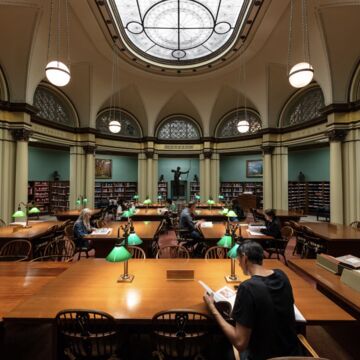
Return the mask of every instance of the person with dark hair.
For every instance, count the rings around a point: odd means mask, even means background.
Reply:
[[[264,229],[260,229],[263,234],[271,236],[276,239],[281,239],[281,225],[280,221],[276,215],[276,213],[274,209],[268,209],[264,211],[265,220],[265,224],[266,228]]]
[[[239,200],[236,198],[235,197],[232,201],[232,210],[237,214],[237,218],[233,220],[234,219],[230,219],[231,221],[235,221],[242,220],[245,218],[245,215],[243,210],[240,205]]]
[[[176,204],[171,200],[173,199],[167,198],[166,201],[166,206],[169,212],[174,213],[178,212],[177,211],[177,207]]]
[[[293,292],[289,279],[283,271],[278,269],[271,270],[264,267],[263,262],[264,254],[261,245],[256,242],[249,240],[243,242],[238,249],[239,264],[245,276],[249,274],[251,278],[241,283],[238,289],[234,306],[231,316],[235,322],[235,326],[228,323],[216,308],[213,296],[205,294],[204,299],[210,311],[231,343],[240,353],[241,360],[263,360],[274,357],[289,356],[302,356],[302,350],[296,335]]]

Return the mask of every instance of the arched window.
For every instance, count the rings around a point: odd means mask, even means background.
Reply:
[[[254,134],[262,129],[262,123],[260,118],[258,114],[254,110],[248,109],[237,109],[225,115],[219,122],[215,133],[217,138],[225,138],[236,137],[245,135]],[[239,122],[243,121],[246,120],[249,124],[248,130],[245,132],[239,132]]]
[[[39,85],[35,91],[33,105],[39,110],[36,115],[41,118],[57,124],[73,127],[78,126],[78,121],[76,111],[68,98],[58,90],[51,87],[47,85]]]
[[[317,86],[311,88],[301,92],[297,94],[285,105],[284,110],[281,117],[280,126],[287,127],[310,121],[320,116],[321,115],[320,110],[325,106],[324,101],[324,97],[321,88]]]
[[[163,121],[160,125],[157,130],[157,138],[161,140],[196,140],[200,139],[201,133],[200,135],[200,130],[198,126],[195,121],[191,119],[181,115],[177,115],[167,119]]]
[[[110,135],[122,137],[138,138],[142,138],[142,131],[140,126],[138,122],[135,117],[123,110],[119,109],[106,109],[99,112],[97,116],[96,123],[96,127],[100,133]],[[112,133],[109,129],[109,123],[114,120],[118,121],[120,124],[120,131],[117,133]]]

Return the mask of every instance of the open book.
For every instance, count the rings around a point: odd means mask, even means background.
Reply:
[[[264,225],[253,225],[249,224],[248,229],[247,231],[251,234],[249,235],[263,235],[263,232],[262,234],[261,229],[266,229],[266,226]]]
[[[106,235],[111,234],[112,230],[112,228],[98,228],[100,229],[96,229],[92,231],[90,235]]]
[[[343,255],[345,256],[336,257],[336,260],[345,265],[348,266],[353,269],[360,269],[360,258],[352,255]]]
[[[207,285],[202,281],[198,280],[199,284],[204,288],[207,293],[211,295],[213,294],[214,296],[215,303],[222,302],[227,302],[231,307],[231,308],[227,315],[230,315],[234,305],[236,297],[236,292],[227,286],[222,287],[222,288],[215,292]],[[306,320],[298,308],[297,308],[295,304],[294,305],[295,320],[298,322],[306,322]]]
[[[213,227],[213,223],[210,221],[205,221],[201,223],[200,226],[202,228],[209,228]]]

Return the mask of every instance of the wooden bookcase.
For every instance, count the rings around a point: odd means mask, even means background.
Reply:
[[[101,207],[111,199],[117,200],[119,198],[126,200],[132,200],[134,195],[137,194],[137,182],[95,182],[95,207]]]
[[[161,195],[163,200],[166,200],[168,197],[168,182],[166,181],[160,181],[162,182],[158,182],[158,195]]]
[[[34,202],[34,204],[41,212],[41,214],[47,214],[49,213],[50,203],[50,182],[48,181],[30,181],[28,184],[28,201],[30,202]]]
[[[200,183],[198,182],[192,182],[194,181],[190,182],[190,201],[196,201],[195,197],[196,193],[198,195],[200,195]],[[205,200],[204,198],[203,200]]]
[[[220,187],[220,194],[224,196],[224,202],[228,202],[235,198],[237,198],[244,193],[250,193],[256,196],[256,208],[262,208],[263,200],[263,186],[262,182],[221,182]]]
[[[55,213],[57,211],[61,211],[68,210],[69,208],[69,199],[70,185],[69,181],[54,181],[50,182],[50,211],[51,213]]]

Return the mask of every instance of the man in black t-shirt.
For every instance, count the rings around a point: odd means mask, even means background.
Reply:
[[[260,244],[253,241],[246,241],[238,247],[238,253],[240,265],[245,275],[251,275],[250,279],[240,283],[231,317],[235,320],[235,327],[226,322],[215,306],[213,297],[206,294],[204,299],[216,320],[234,347],[240,352],[241,360],[264,360],[272,357],[289,356],[302,356],[302,351],[295,331],[294,300],[291,285],[285,273],[280,270],[270,270],[263,267],[263,250]]]

